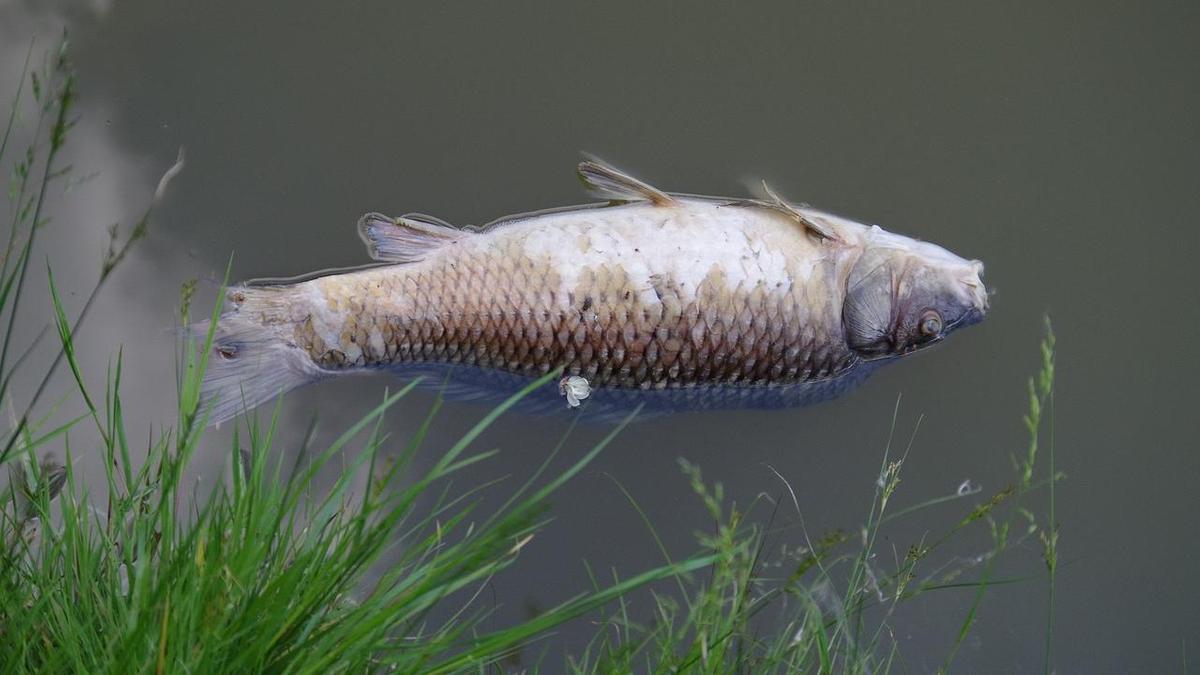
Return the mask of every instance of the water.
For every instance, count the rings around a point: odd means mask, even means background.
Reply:
[[[1191,291],[1198,248],[1197,6],[1181,4],[1061,3],[1046,7],[958,4],[803,7],[784,2],[698,8],[606,3],[565,9],[561,4],[382,4],[358,12],[327,4],[140,2],[0,6],[0,85],[11,83],[34,28],[49,42],[63,21],[71,27],[81,82],[83,120],[74,140],[78,170],[103,172],[68,195],[52,230],[64,284],[83,289],[99,262],[104,225],[133,219],[181,144],[189,160],[158,215],[153,233],[98,306],[83,355],[96,382],[117,343],[126,345],[127,407],[139,429],[170,418],[173,358],[169,334],[180,282],[192,276],[219,280],[233,251],[232,277],[286,276],[367,261],[353,226],[361,213],[421,211],[461,224],[583,200],[571,171],[581,149],[601,155],[666,189],[742,195],[746,178],[765,177],[789,197],[932,241],[985,262],[996,294],[988,320],[924,354],[882,370],[848,397],[807,409],[694,414],[635,424],[555,501],[554,522],[530,544],[513,573],[494,581],[486,602],[500,604],[497,623],[554,603],[588,586],[581,560],[628,574],[661,561],[650,535],[616,484],[632,493],[676,556],[693,550],[693,532],[708,525],[675,462],[680,456],[698,464],[741,504],[784,491],[774,469],[790,481],[811,532],[854,527],[863,519],[898,396],[901,436],[924,415],[897,498],[903,505],[950,492],[968,477],[990,493],[1011,480],[1010,454],[1023,451],[1024,378],[1034,369],[1043,313],[1050,312],[1060,341],[1056,423],[1059,467],[1069,476],[1058,493],[1062,564],[1057,592],[1056,661],[1064,672],[1174,672],[1200,642],[1196,482],[1200,464],[1195,442],[1197,305]],[[991,593],[958,665],[965,672],[1033,671],[1041,668],[1046,588],[1040,580]],[[896,617],[900,647],[912,672],[930,671],[945,653],[970,599],[966,593],[929,594]],[[514,486],[534,469],[565,427],[565,418],[536,419],[505,419],[485,440],[502,458],[460,479],[463,486],[508,473]],[[367,410],[393,381],[367,376],[318,385],[289,397],[286,418],[298,426],[319,408],[325,435]],[[904,522],[881,545],[884,553],[951,526],[968,505],[959,502]],[[428,444],[432,449],[458,436],[484,409],[450,404]],[[1015,550],[1003,574],[1039,573],[1039,546],[1031,541]],[[408,431],[433,399],[423,393],[392,419],[397,432]],[[965,557],[988,546],[981,532],[960,544]],[[583,625],[555,639],[570,646],[592,631]],[[585,428],[569,451],[579,452],[601,432]]]

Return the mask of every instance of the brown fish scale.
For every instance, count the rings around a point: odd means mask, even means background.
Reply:
[[[725,383],[761,384],[797,382],[831,377],[853,365],[856,359],[841,340],[840,307],[797,284],[742,283],[731,287],[723,268],[714,264],[697,289],[687,289],[674,279],[652,276],[649,288],[637,288],[619,263],[580,269],[576,286],[565,294],[560,291],[561,277],[553,267],[521,254],[518,241],[470,255],[381,268],[318,280],[331,306],[347,310],[340,326],[314,326],[318,312],[296,324],[295,340],[321,367],[329,369],[415,363],[460,363],[536,377],[561,364],[567,373],[581,375],[595,386],[659,388]],[[338,344],[325,344],[321,330],[338,335]]]

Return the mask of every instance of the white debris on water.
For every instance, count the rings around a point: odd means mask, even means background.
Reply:
[[[971,495],[981,491],[982,487],[973,483],[970,479],[966,479],[957,487],[957,496],[961,497]]]
[[[574,408],[578,407],[583,399],[589,398],[591,392],[591,388],[589,383],[586,378],[579,376],[574,375],[562,378],[559,384],[561,394],[565,396],[569,407]]]

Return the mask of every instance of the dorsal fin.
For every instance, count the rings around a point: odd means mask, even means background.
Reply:
[[[460,238],[472,235],[439,219],[421,214],[407,214],[396,219],[377,213],[368,213],[359,220],[359,234],[367,246],[369,255],[375,260],[400,263],[420,261],[437,249]]]
[[[761,183],[764,199],[747,200],[746,204],[768,208],[776,211],[794,220],[819,237],[830,240],[841,240],[830,227],[806,215],[775,192],[764,179]]]
[[[577,174],[588,190],[592,193],[603,198],[624,201],[647,200],[657,206],[673,206],[678,202],[668,194],[609,165],[594,159],[581,162],[577,168]]]

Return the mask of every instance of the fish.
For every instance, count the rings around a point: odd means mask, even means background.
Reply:
[[[857,385],[879,366],[940,343],[952,332],[983,320],[989,305],[981,261],[962,258],[942,247],[785,200],[764,183],[760,197],[734,198],[668,193],[597,159],[579,163],[576,174],[599,202],[505,217],[480,227],[459,227],[422,213],[393,217],[368,212],[357,225],[374,265],[282,282],[252,282],[229,288],[215,328],[202,394],[211,423],[219,423],[299,386],[347,374],[385,370],[409,376],[424,376],[467,399],[506,394],[558,369],[564,377],[530,396],[541,405],[615,411],[641,406],[652,412],[802,405],[835,397]]]

